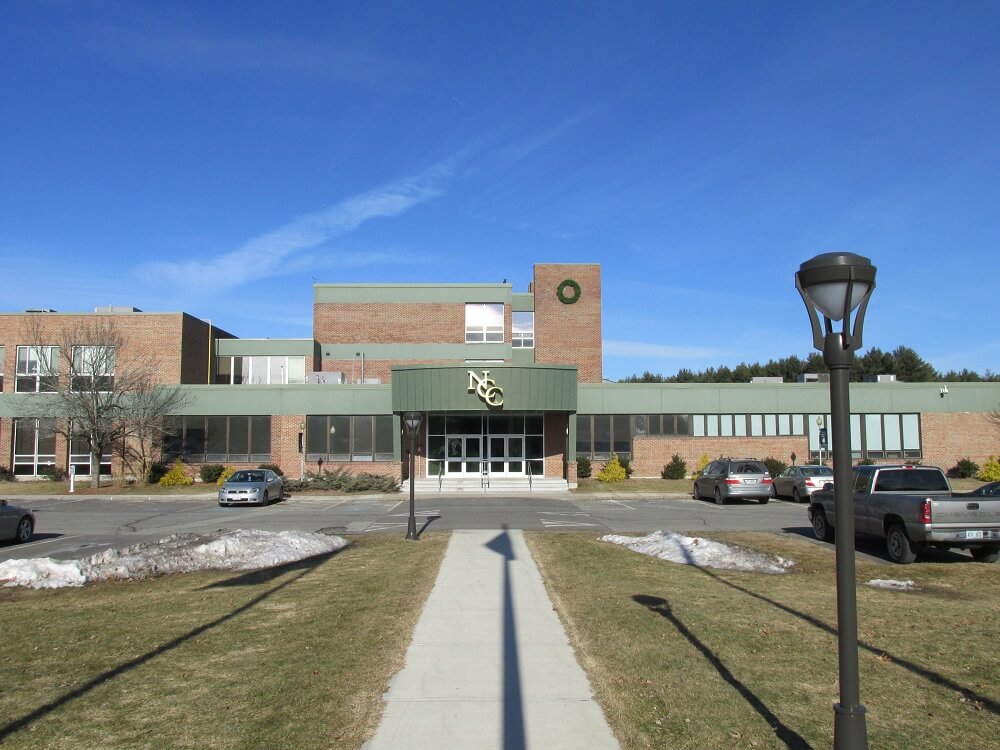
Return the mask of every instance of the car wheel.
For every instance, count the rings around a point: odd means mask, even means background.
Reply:
[[[758,498],[758,502],[763,505],[768,503],[770,499],[770,496],[766,496],[764,497]]]
[[[820,507],[816,507],[812,514],[812,524],[815,537],[820,540],[826,542],[832,542],[834,539],[834,531],[826,519],[824,510]]]
[[[909,564],[914,562],[916,558],[916,552],[912,543],[907,535],[905,528],[902,524],[896,523],[889,527],[886,538],[886,548],[890,559],[894,562],[900,564]]]
[[[1000,558],[1000,547],[996,546],[986,546],[969,549],[974,561],[985,563],[996,563]]]
[[[776,484],[772,482],[770,489],[770,497],[774,499],[778,499],[778,493],[776,488]]]
[[[261,505],[264,506],[268,505],[270,501],[269,498],[268,491],[265,489],[263,492],[262,498]]]
[[[696,500],[700,500],[701,496],[699,492],[697,482],[695,482],[693,486],[693,498]]]
[[[34,525],[30,517],[26,516],[19,521],[16,529],[15,540],[18,543],[26,543],[32,537]]]
[[[722,495],[720,489],[716,486],[714,498],[717,505],[725,505],[725,500]]]
[[[801,503],[801,496],[799,492],[798,488],[793,488],[792,498],[795,503]]]

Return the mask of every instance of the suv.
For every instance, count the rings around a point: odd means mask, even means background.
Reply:
[[[694,484],[693,495],[696,500],[705,497],[714,497],[716,503],[723,506],[729,498],[757,499],[760,504],[766,504],[770,497],[772,481],[764,462],[753,459],[720,459],[710,463],[696,479]]]

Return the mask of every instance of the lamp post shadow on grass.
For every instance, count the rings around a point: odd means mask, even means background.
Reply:
[[[503,557],[503,687],[503,715],[502,719],[503,739],[502,750],[523,750],[526,746],[520,675],[510,572],[510,562],[516,558],[513,550],[506,524],[503,532],[486,544],[487,548]]]
[[[273,571],[288,572],[294,570],[302,570],[297,575],[277,585],[223,616],[199,626],[137,657],[99,674],[75,689],[0,727],[0,744],[8,737],[74,700],[82,697],[112,679],[141,666],[158,656],[162,655],[248,611],[281,590],[298,581],[324,562],[340,552],[339,550],[262,571],[255,571],[235,577],[233,585],[251,585],[254,581],[249,578]],[[271,578],[266,575],[257,579],[258,584]]]
[[[768,724],[789,750],[812,750],[812,746],[800,735],[782,722],[758,696],[746,685],[737,678],[714,652],[699,639],[673,612],[668,602],[660,597],[639,594],[632,597],[635,602],[666,619],[699,651],[725,681],[733,687]]]
[[[957,692],[967,700],[978,702],[983,708],[994,714],[1000,715],[1000,703],[952,680],[934,671],[865,642],[859,640],[859,648],[881,658],[887,657],[893,663],[937,685]],[[702,567],[697,567],[699,571],[722,584],[766,603],[786,613],[796,617],[837,638],[838,629],[816,617],[800,611],[736,584]]]

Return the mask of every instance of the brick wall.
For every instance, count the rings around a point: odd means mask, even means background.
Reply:
[[[790,454],[794,452],[797,456],[797,463],[805,463],[808,459],[808,438],[803,436],[759,437],[718,437],[666,436],[638,436],[633,439],[633,452],[632,461],[635,477],[659,477],[665,464],[669,463],[675,452],[685,461],[689,475],[695,471],[703,454],[707,454],[712,459],[724,456],[764,459],[770,456],[791,464]],[[595,461],[595,474],[603,462]]]
[[[314,338],[322,344],[437,343],[465,343],[465,305],[460,303],[392,303],[315,303],[314,308]]]
[[[535,264],[533,285],[535,316],[535,359],[537,363],[576,365],[579,369],[579,382],[602,383],[602,338],[600,266],[596,264]],[[556,295],[557,288],[566,279],[574,279],[581,287],[579,300],[572,304],[563,304]]]
[[[545,477],[563,478],[566,470],[565,464],[567,440],[568,415],[561,413],[550,413],[545,415],[544,426]]]
[[[955,465],[960,458],[968,458],[981,465],[992,455],[1000,455],[1000,429],[990,419],[988,414],[980,413],[923,413],[921,417],[921,440],[924,464],[935,465],[947,469]]]

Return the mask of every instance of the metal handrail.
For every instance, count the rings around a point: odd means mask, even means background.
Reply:
[[[481,460],[481,487],[485,488],[489,488],[490,485],[489,470],[488,460]]]
[[[533,485],[533,477],[532,472],[531,465],[530,461],[525,461],[527,471],[527,475],[529,482],[529,491],[532,491]]]

